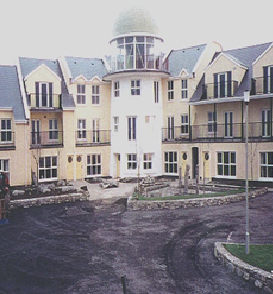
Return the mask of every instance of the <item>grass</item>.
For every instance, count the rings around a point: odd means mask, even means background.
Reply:
[[[157,197],[147,197],[139,196],[138,200],[153,201],[159,201],[174,200],[189,199],[206,198],[224,196],[233,195],[239,193],[241,193],[245,191],[245,189],[238,189],[234,190],[231,190],[219,192],[207,193],[204,196],[201,190],[200,193],[200,195],[185,195],[175,196]],[[137,194],[135,191],[136,194],[135,197]]]
[[[237,244],[223,244],[227,251],[228,251],[233,255],[239,258],[245,262],[251,265],[262,269],[266,271],[270,271],[273,270],[273,246],[272,244],[260,245],[250,245],[250,250],[249,255],[245,254],[245,245]]]

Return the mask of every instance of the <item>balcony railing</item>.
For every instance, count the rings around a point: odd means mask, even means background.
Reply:
[[[1,131],[0,134],[0,149],[14,149],[16,145],[15,144],[15,132],[13,132],[8,130],[6,131]]]
[[[270,79],[270,77],[265,78],[263,77],[255,77],[257,78],[253,78],[251,84],[251,90],[250,94],[253,95],[257,95],[264,94],[273,93],[273,80]]]
[[[163,67],[163,56],[162,54],[158,55],[152,54],[148,54],[150,55],[124,55],[112,56],[111,59],[111,72],[118,71],[128,70],[139,69],[162,70],[165,70],[165,67]]]
[[[34,148],[57,147],[62,147],[63,145],[63,133],[62,131],[58,131],[52,130],[53,131],[37,132],[31,132],[31,147]]]
[[[223,98],[228,97],[233,97],[236,92],[238,88],[238,81],[227,81],[225,82],[215,83],[211,83],[203,84],[202,87],[202,94],[201,99]]]
[[[62,99],[61,95],[57,94],[49,94],[37,93],[33,93],[28,95],[28,103],[32,111],[33,110],[39,110],[43,109],[50,110],[58,110],[62,108]]]
[[[207,124],[188,126],[188,133],[185,133],[185,126],[176,126],[172,128],[162,128],[162,142],[180,143],[187,142],[243,142],[245,134],[245,125],[241,123],[224,124],[212,123]],[[272,123],[253,122],[249,124],[249,141],[273,141],[272,130]]]
[[[85,146],[102,145],[106,144],[106,145],[111,143],[111,131],[109,130],[102,130],[96,131],[90,130],[92,131],[83,130],[79,130],[77,131],[76,132],[76,146]]]

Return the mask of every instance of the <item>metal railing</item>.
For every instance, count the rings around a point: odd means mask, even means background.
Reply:
[[[58,131],[52,130],[53,131],[37,132],[31,132],[31,141],[30,143],[32,148],[51,147],[55,147],[64,145],[63,144],[63,133],[62,131]]]
[[[3,131],[3,129],[0,133],[0,147],[1,149],[6,148],[15,147],[15,132],[9,131],[10,130]]]
[[[28,103],[30,107],[32,110],[39,109],[61,109],[62,107],[62,96],[58,94],[50,94],[36,93],[32,93],[28,95]]]
[[[96,131],[90,130],[80,130],[76,131],[76,146],[88,146],[93,145],[110,144],[111,142],[111,131],[109,130],[100,130]]]
[[[245,134],[245,125],[241,123],[224,124],[214,123],[205,124],[188,126],[188,133],[185,133],[186,130],[185,126],[176,126],[172,128],[162,128],[162,142],[225,142],[243,142]],[[273,136],[272,132],[273,124],[269,122],[264,123],[260,122],[250,122],[249,125],[249,141],[273,141]]]
[[[224,81],[226,82],[212,83],[202,84],[202,92],[201,99],[223,98],[228,97],[233,97],[236,92],[238,88],[238,81]]]
[[[265,78],[263,77],[255,77],[257,78],[252,78],[251,85],[251,89],[250,93],[251,95],[255,95],[264,94],[273,93],[273,81],[271,81],[270,77]]]

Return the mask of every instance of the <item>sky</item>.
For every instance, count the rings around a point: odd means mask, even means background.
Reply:
[[[150,0],[79,0],[75,1],[53,0],[0,0],[0,64],[15,64],[18,56],[55,59],[62,55],[70,56],[97,57],[101,58],[110,53],[109,42],[112,36],[113,25],[121,12],[136,4],[147,9],[157,24],[159,31],[158,35],[164,39],[163,51],[167,54],[173,49],[179,49],[212,41],[220,43],[225,50],[273,41],[272,26],[272,0],[261,0],[257,1],[235,0],[224,1],[220,0],[170,0],[166,1]]]

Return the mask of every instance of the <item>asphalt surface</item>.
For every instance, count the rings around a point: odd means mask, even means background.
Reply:
[[[244,242],[245,218],[245,206],[244,202],[186,210],[133,212],[125,211],[124,200],[116,200],[106,202],[79,202],[68,204],[48,205],[26,209],[19,209],[12,212],[10,225],[0,227],[0,289],[3,293],[26,294],[58,294],[123,293],[120,277],[125,276],[127,293],[155,293],[159,294],[168,293],[211,293],[248,294],[264,292],[250,283],[230,272],[213,257],[214,241],[226,241],[229,235],[232,242]],[[273,243],[273,192],[250,201],[250,238],[252,243]]]

